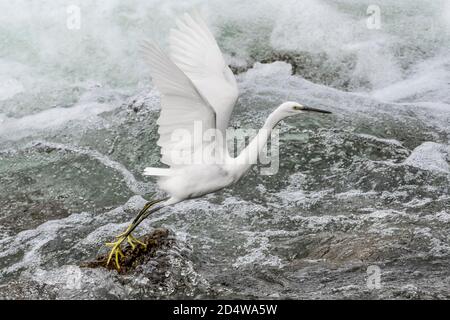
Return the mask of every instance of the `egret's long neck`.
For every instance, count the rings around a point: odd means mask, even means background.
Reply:
[[[237,165],[243,170],[248,170],[252,165],[257,163],[258,156],[263,149],[266,144],[269,137],[273,129],[283,118],[283,117],[277,109],[269,115],[265,123],[256,136],[252,140],[247,147],[243,150],[235,160]]]

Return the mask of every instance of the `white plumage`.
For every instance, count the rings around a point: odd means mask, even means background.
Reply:
[[[211,105],[216,113],[216,128],[224,134],[228,126],[229,120],[238,96],[238,87],[233,73],[225,62],[221,52],[212,34],[197,11],[192,16],[185,14],[182,18],[177,20],[177,28],[171,30],[169,41],[170,43],[170,56],[173,62],[186,74],[203,96]]]
[[[236,159],[229,155],[225,138],[229,120],[238,96],[238,89],[234,75],[225,62],[221,52],[212,34],[199,14],[186,14],[176,22],[177,26],[170,32],[170,58],[154,44],[146,43],[144,47],[145,56],[150,66],[150,72],[155,85],[161,94],[161,112],[157,121],[159,137],[157,144],[161,147],[161,161],[170,168],[146,168],[143,175],[158,176],[158,186],[169,195],[167,199],[152,201],[147,204],[124,233],[118,236],[118,240],[108,245],[113,247],[109,256],[107,265],[115,254],[117,268],[120,269],[119,258],[121,254],[120,245],[126,238],[133,247],[140,242],[131,235],[134,229],[150,214],[160,209],[187,199],[198,197],[224,188],[238,181],[257,161],[258,155],[266,144],[272,130],[283,118],[309,111],[327,113],[331,112],[307,107],[295,102],[285,102],[269,115],[263,127]]]
[[[153,168],[146,168],[143,175],[160,176],[159,186],[171,196],[166,205],[172,204],[186,199],[200,196],[223,188],[237,181],[256,161],[258,154],[265,144],[274,126],[283,118],[307,110],[303,106],[295,102],[288,102],[280,106],[268,119],[262,130],[238,158],[230,157],[225,141],[219,139],[225,137],[230,117],[238,96],[238,89],[234,75],[226,63],[214,38],[200,14],[196,13],[191,15],[186,13],[176,21],[177,27],[170,31],[170,59],[155,44],[145,43],[145,54],[150,66],[150,72],[156,86],[161,93],[161,112],[158,121],[160,137],[157,144],[161,147],[161,162],[168,165],[171,169]],[[204,133],[209,130],[217,130],[217,139],[212,142],[201,139]],[[197,123],[197,130],[201,126],[201,132],[195,132]],[[177,138],[174,133],[181,133]],[[191,139],[182,140],[187,137]]]

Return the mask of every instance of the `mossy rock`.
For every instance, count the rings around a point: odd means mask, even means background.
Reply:
[[[109,270],[115,270],[122,274],[127,274],[133,271],[139,266],[144,264],[155,257],[157,251],[162,250],[166,250],[174,244],[174,238],[170,236],[170,231],[165,228],[156,228],[150,233],[137,239],[146,244],[146,249],[143,246],[137,245],[134,250],[128,243],[123,249],[124,257],[119,259],[120,264],[120,268],[118,271],[114,258],[110,261],[109,265],[106,265],[109,253],[99,255],[95,260],[82,263],[79,267],[88,268],[105,268]]]

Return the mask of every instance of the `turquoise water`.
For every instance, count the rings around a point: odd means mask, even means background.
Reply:
[[[0,4],[0,88],[0,298],[125,298],[198,297],[316,298],[448,298],[449,227],[450,131],[450,7],[447,1],[379,1],[381,29],[368,29],[366,12],[371,1],[164,1],[76,1],[81,11],[80,29],[67,29],[67,8],[74,1],[40,1],[38,5],[26,0]],[[152,39],[165,48],[165,40],[177,14],[199,6],[225,54],[225,58],[237,73],[240,97],[230,123],[237,128],[258,128],[272,109],[287,99],[334,111],[332,117],[308,116],[287,120],[281,125],[280,171],[274,176],[260,176],[255,168],[237,185],[204,198],[183,203],[144,222],[138,231],[143,234],[161,225],[170,229],[176,242],[175,248],[160,252],[154,262],[125,277],[105,270],[79,269],[79,264],[106,250],[102,244],[121,231],[151,195],[162,196],[154,180],[141,176],[144,167],[158,165],[159,149],[155,149],[159,98],[137,49],[143,39]],[[372,290],[366,286],[367,266],[380,266],[382,289]]]

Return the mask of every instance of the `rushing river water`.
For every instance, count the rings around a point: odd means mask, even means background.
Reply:
[[[373,1],[339,0],[177,1],[89,1],[17,0],[0,2],[0,298],[172,298],[176,297],[339,298],[450,298],[450,2],[445,0],[425,1],[377,1],[380,21],[368,21],[367,10]],[[167,35],[178,14],[199,6],[237,76],[240,96],[230,124],[238,128],[259,128],[270,111],[287,99],[334,111],[332,116],[307,115],[286,120],[281,126],[280,170],[275,176],[263,176],[255,167],[235,186],[206,197],[182,203],[146,220],[137,230],[141,235],[161,226],[169,229],[175,244],[129,275],[103,270],[78,267],[107,249],[102,245],[120,232],[153,193],[160,197],[154,178],[142,177],[143,167],[160,165],[156,123],[160,101],[138,49],[143,39],[153,39],[165,48]],[[368,285],[370,270],[380,271],[380,287]],[[79,24],[71,25],[75,6],[81,10]]]

